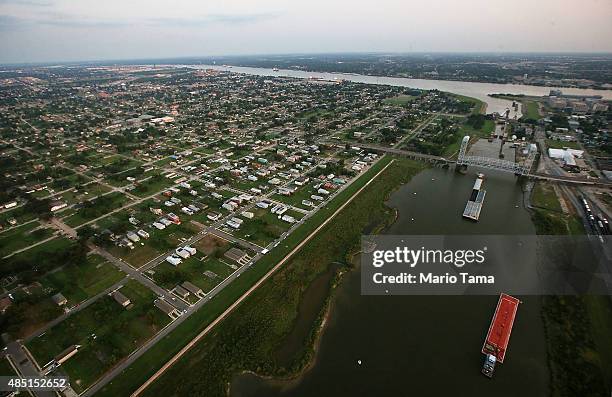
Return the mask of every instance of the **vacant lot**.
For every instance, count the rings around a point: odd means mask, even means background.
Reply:
[[[122,193],[118,192],[114,192],[103,196],[100,196],[92,200],[84,202],[80,208],[73,214],[63,220],[66,224],[72,227],[75,227],[99,217],[123,205],[128,202],[128,198]]]
[[[569,142],[550,139],[546,139],[546,145],[550,148],[560,149],[564,149],[567,148],[580,150],[580,145],[576,142]]]
[[[176,267],[164,261],[153,269],[152,277],[156,283],[165,288],[170,290],[185,281],[189,281],[201,288],[204,292],[208,292],[232,273],[235,269],[231,268],[228,260],[224,258],[217,258],[213,256],[208,257],[199,253],[194,256],[184,261]]]
[[[547,209],[559,212],[561,211],[561,207],[557,196],[553,188],[549,183],[543,182],[537,182],[534,187],[533,193],[532,200],[533,205]]]
[[[390,98],[383,100],[383,103],[391,105],[402,106],[404,106],[408,104],[413,101],[416,97],[409,95],[398,95],[398,96]]]
[[[122,279],[125,275],[114,266],[98,255],[89,255],[85,264],[79,265],[68,263],[60,269],[51,272],[45,276],[41,281],[43,285],[63,294],[68,299],[68,305],[71,306],[83,301],[101,292],[115,283]]]
[[[53,235],[53,230],[42,228],[40,222],[34,221],[4,232],[0,234],[0,258],[15,251],[29,246]]]
[[[291,224],[284,221],[280,220],[276,214],[272,214],[268,209],[261,209],[259,208],[254,211],[254,219],[245,220],[239,230],[232,233],[236,235],[260,246],[265,247],[278,238],[286,231],[290,228]],[[287,211],[286,214],[293,216],[297,219],[301,219],[303,215],[293,211],[291,212]]]
[[[110,296],[104,296],[90,306],[71,316],[28,344],[29,349],[40,364],[44,364],[51,360],[67,348],[76,344],[82,346],[77,354],[68,360],[61,368],[70,376],[72,385],[77,392],[81,392],[107,370],[141,345],[171,320],[152,304],[156,296],[145,287],[134,281],[129,281],[120,291],[131,300],[131,305],[125,308],[120,305]]]

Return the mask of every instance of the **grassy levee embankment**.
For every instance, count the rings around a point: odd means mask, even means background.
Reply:
[[[383,205],[388,193],[423,168],[421,164],[402,159],[394,162],[369,185],[290,260],[265,282],[232,313],[145,391],[145,395],[224,395],[231,376],[239,371],[248,370],[274,375],[287,375],[297,372],[309,360],[313,348],[307,349],[302,356],[296,358],[291,368],[282,368],[275,364],[274,353],[282,342],[282,338],[290,332],[297,313],[300,298],[311,282],[334,261],[344,261],[346,257],[359,243],[362,231],[372,225],[380,223],[389,217],[389,209]],[[164,339],[154,346],[97,394],[101,396],[126,395],[136,389],[264,275],[392,160],[388,157],[384,157],[356,181],[304,223],[279,246],[264,257]]]
[[[585,295],[581,296],[570,295],[566,296],[542,296],[542,316],[545,327],[550,375],[550,396],[555,397],[594,396],[608,396],[612,383],[612,302],[609,296]],[[543,235],[573,235],[584,234],[584,229],[578,217],[562,213],[557,195],[549,184],[538,182],[531,199],[536,207],[532,212],[532,218],[538,234]]]

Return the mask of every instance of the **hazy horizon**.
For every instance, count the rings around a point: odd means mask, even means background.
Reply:
[[[455,1],[451,0],[430,0],[425,7],[421,3],[396,0],[382,0],[375,2],[337,0],[333,2],[318,0],[292,4],[275,0],[256,1],[236,0],[218,4],[206,4],[193,0],[166,1],[149,0],[95,2],[90,0],[0,0],[0,64],[115,61],[250,55],[265,56],[303,54],[393,53],[397,54],[446,53],[612,53],[612,2],[603,0],[585,0],[578,6],[571,0],[516,1],[509,5],[491,6],[488,0]]]

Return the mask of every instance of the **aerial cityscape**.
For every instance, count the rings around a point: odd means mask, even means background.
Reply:
[[[189,0],[166,13],[167,2],[88,4],[68,0],[0,2],[0,304],[0,396],[444,396],[609,396],[612,391],[612,139],[612,4],[589,0],[579,10],[569,0],[532,6],[534,15],[499,30],[515,36],[482,36],[493,20],[501,26],[513,20],[482,0],[472,1],[484,14],[467,16],[451,0],[436,0],[421,12],[429,18],[435,8],[445,22],[422,23],[406,3],[384,0],[375,11],[360,5],[350,12],[347,3],[286,6],[274,1],[212,6]],[[316,21],[324,23],[321,33],[302,33]],[[371,10],[372,21],[361,31],[348,22],[362,23]],[[566,37],[557,24],[584,31]],[[536,18],[546,22],[552,37],[543,36]],[[453,37],[440,37],[439,30],[458,33]],[[399,15],[415,24],[408,29]]]

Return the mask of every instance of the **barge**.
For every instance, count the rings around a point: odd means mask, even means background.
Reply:
[[[474,184],[472,192],[463,213],[463,217],[474,221],[478,221],[480,216],[481,210],[485,199],[486,191],[482,189],[482,185],[484,180],[484,174],[480,173],[477,178]]]
[[[505,358],[512,329],[520,300],[507,294],[501,293],[500,297],[485,340],[481,351],[486,356],[482,371],[483,374],[490,378],[492,378],[496,363],[503,363]]]

